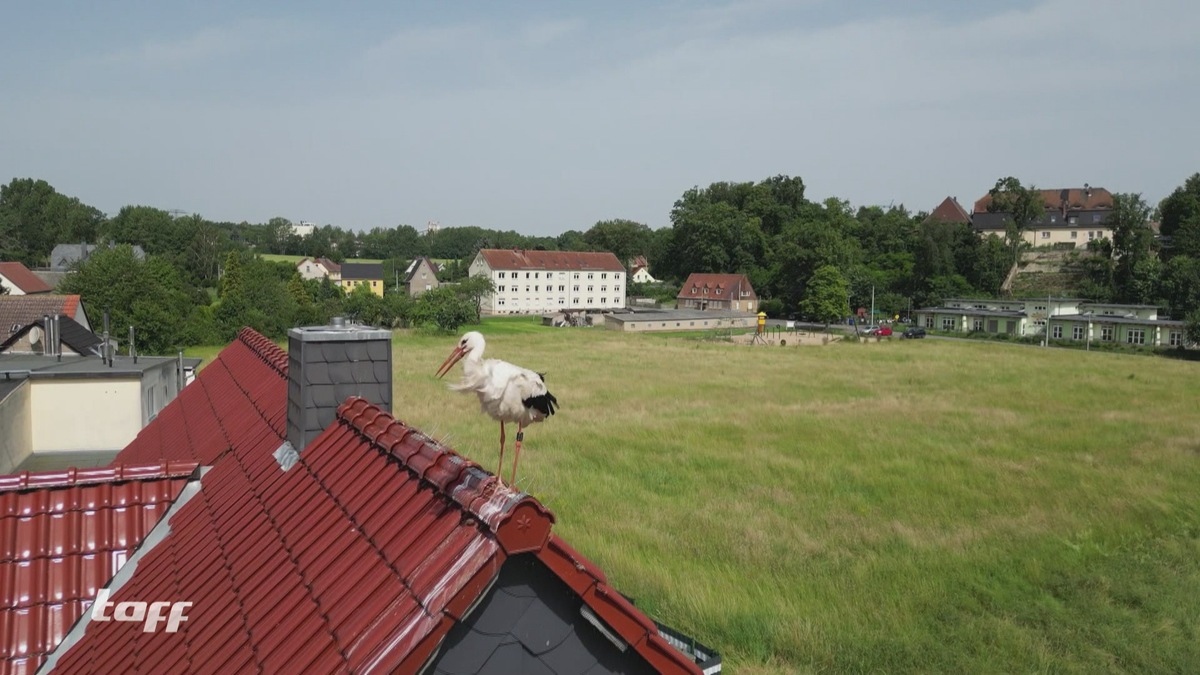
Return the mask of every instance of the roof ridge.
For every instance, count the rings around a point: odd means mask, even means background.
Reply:
[[[250,327],[244,327],[238,334],[238,340],[242,342],[282,376],[286,378],[288,370],[288,353],[268,338]]]
[[[27,471],[12,475],[0,476],[0,492],[65,487],[89,484],[143,480],[155,480],[165,478],[191,476],[199,464],[195,462],[162,462],[157,464],[117,464],[99,468],[81,469],[73,467],[67,469],[32,473]]]
[[[501,485],[496,477],[468,459],[396,418],[361,397],[349,397],[337,410],[338,419],[354,429],[377,449],[394,459],[448,500],[456,504],[492,534],[507,554],[540,551],[549,539],[555,516],[533,496]]]

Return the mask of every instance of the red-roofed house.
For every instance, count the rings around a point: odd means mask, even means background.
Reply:
[[[556,517],[533,497],[499,485],[493,475],[362,398],[350,397],[336,409],[332,423],[303,448],[291,444],[289,414],[305,418],[310,412],[295,392],[331,379],[353,387],[358,374],[372,383],[375,375],[340,356],[372,350],[329,330],[309,356],[290,355],[247,328],[117,457],[117,462],[177,457],[209,467],[173,508],[162,537],[150,537],[136,552],[136,566],[107,583],[114,603],[140,600],[193,603],[178,631],[145,633],[141,623],[93,620],[89,612],[49,633],[45,653],[54,672],[300,672],[493,673],[719,673],[721,658],[655,624],[609,585],[602,572],[551,532]],[[0,629],[0,651],[12,653],[22,639]],[[9,529],[0,529],[0,551],[11,546]],[[50,579],[49,593],[65,581]]]
[[[327,258],[319,257],[313,258],[305,257],[296,263],[297,269],[303,279],[319,279],[329,277],[335,284],[341,281],[341,266]]]
[[[1033,246],[1065,245],[1070,246],[1084,246],[1090,241],[1104,238],[1111,239],[1113,230],[1107,222],[1113,206],[1113,196],[1107,189],[1085,185],[1084,188],[1074,188],[1039,190],[1045,203],[1045,211],[1041,220],[1031,225],[1024,234],[1024,239]],[[982,235],[992,234],[1002,238],[1006,235],[1008,213],[992,210],[993,198],[989,193],[975,202],[971,225]]]
[[[945,200],[934,209],[924,222],[929,222],[935,220],[945,223],[971,223],[971,214],[966,211],[958,202],[954,197],[947,196]]]
[[[686,279],[677,296],[677,305],[679,309],[696,309],[709,311],[758,312],[757,297],[747,277],[741,274],[723,274],[693,273]]]
[[[52,292],[52,288],[41,279],[19,262],[0,262],[0,286],[6,289],[8,294],[17,296]]]
[[[494,314],[514,314],[556,312],[567,309],[580,310],[619,309],[625,307],[625,269],[613,253],[493,249],[482,249],[469,267],[469,276],[486,276],[494,282],[497,291],[484,299],[482,311]]]
[[[194,473],[196,464],[161,464],[148,466],[127,466],[0,476],[0,673],[33,674],[59,644],[69,629],[81,618],[96,594],[125,565],[168,512]]]

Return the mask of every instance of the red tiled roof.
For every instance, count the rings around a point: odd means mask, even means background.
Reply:
[[[26,294],[49,293],[52,288],[19,262],[0,262],[0,274]]]
[[[971,222],[971,215],[959,204],[955,198],[948,196],[939,206],[935,208],[926,221],[927,222],[936,218],[938,221],[948,223],[967,223]]]
[[[1063,208],[1064,203],[1069,210],[1111,209],[1113,203],[1112,194],[1105,188],[1091,187],[1089,192],[1079,188],[1055,189],[1040,190],[1047,209],[1056,210]],[[986,194],[974,203],[974,213],[986,213],[993,200],[991,194]]]
[[[624,272],[625,269],[614,254],[606,252],[575,252],[503,249],[481,249],[480,253],[492,270],[551,270],[608,271]]]
[[[741,274],[724,274],[692,273],[678,292],[677,299],[699,299],[712,300],[743,299],[740,294],[743,290],[748,292],[746,299],[756,299],[756,295],[747,277]],[[716,289],[721,289],[721,295],[716,294]],[[709,289],[708,293],[703,292],[705,288]]]
[[[287,353],[265,337],[246,327],[232,343],[198,374],[196,381],[182,390],[177,398],[164,408],[115,459],[114,463],[139,463],[163,461],[192,461],[212,466],[230,446],[232,439],[267,438],[273,445],[267,452],[273,452],[286,435]]]
[[[149,466],[123,466],[0,476],[0,673],[33,673],[62,640],[101,587],[105,586],[175,501],[197,465],[172,463]]]
[[[62,314],[77,320],[77,311],[80,305],[80,295],[37,294],[24,296],[0,295],[0,339],[5,339],[16,331],[48,314]]]
[[[209,671],[312,672],[415,672],[429,659],[456,620],[463,618],[494,580],[509,555],[533,553],[644,658],[662,672],[699,674],[699,670],[660,637],[653,623],[608,585],[602,572],[551,533],[554,515],[528,495],[497,486],[493,475],[363,400],[354,397],[339,407],[337,421],[315,439],[289,471],[282,471],[271,453],[280,440],[271,433],[239,435],[223,428],[232,449],[202,479],[200,492],[172,517],[170,535],[145,555],[133,577],[111,598],[115,602],[145,599],[194,602],[179,633],[143,636],[140,624],[114,622],[94,623],[57,664],[60,672],[174,672],[199,666]]]

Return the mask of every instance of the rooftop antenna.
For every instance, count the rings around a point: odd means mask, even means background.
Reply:
[[[188,213],[187,211],[179,209],[172,209],[167,211],[173,218],[177,218]]]

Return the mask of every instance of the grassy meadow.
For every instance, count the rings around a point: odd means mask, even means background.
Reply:
[[[610,581],[654,617],[720,650],[734,674],[949,672],[994,673],[1200,672],[1200,364],[1130,356],[933,340],[778,349],[742,347],[600,330],[541,328],[533,318],[487,321],[488,354],[541,371],[562,405],[559,415],[527,432],[519,481],[558,515],[557,532],[606,570]],[[455,342],[453,337],[398,333],[394,347],[396,415],[495,470],[499,425],[480,415],[474,397],[451,392],[432,376]]]

